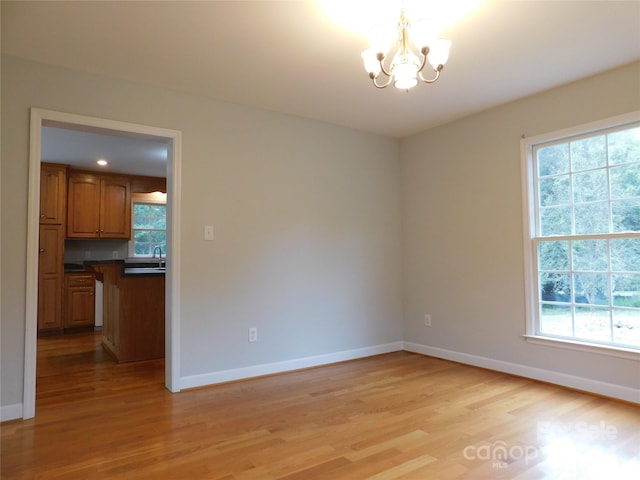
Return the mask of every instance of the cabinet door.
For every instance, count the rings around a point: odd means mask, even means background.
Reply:
[[[100,238],[107,238],[129,239],[131,236],[131,206],[130,183],[127,179],[119,178],[108,178],[106,177],[101,179],[100,204]]]
[[[62,329],[62,304],[64,271],[63,248],[64,240],[63,229],[62,225],[42,225],[40,229],[39,248],[38,301],[38,331],[49,331]]]
[[[67,238],[98,238],[100,231],[100,181],[98,177],[90,174],[70,174],[69,179],[68,188],[69,186],[67,212]]]
[[[40,224],[57,224],[64,225],[66,217],[66,200],[67,196],[66,181],[66,166],[59,165],[42,164],[41,168],[40,187]]]
[[[95,322],[95,299],[93,287],[69,287],[67,291],[65,322],[65,327],[88,326],[93,326]]]

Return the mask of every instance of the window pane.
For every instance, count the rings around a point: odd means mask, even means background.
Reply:
[[[160,246],[163,247],[166,243],[166,232],[164,231],[150,231],[149,234],[150,242],[156,246]],[[164,248],[163,251],[164,253]]]
[[[545,301],[566,302],[570,302],[571,296],[570,278],[569,274],[553,273],[540,273],[539,284],[540,300]]]
[[[628,275],[613,275],[612,279],[613,283],[613,306],[640,308],[640,274],[630,274]]]
[[[540,328],[541,332],[554,335],[573,336],[573,332],[571,307],[565,306],[543,304],[541,309]]]
[[[539,249],[538,253],[540,270],[569,270],[569,241],[545,241],[539,243]]]
[[[607,342],[611,341],[611,323],[609,310],[604,308],[590,307],[575,307],[575,336],[581,338]]]
[[[608,252],[606,240],[578,240],[572,242],[573,269],[580,271],[606,271],[608,268]]]
[[[149,232],[144,230],[140,231],[135,230],[137,231],[134,231],[134,239],[136,243],[140,243],[149,242]]]
[[[632,346],[640,346],[640,309],[636,310],[618,309],[614,308],[612,313],[613,315],[613,341]]]
[[[600,274],[582,273],[580,274],[574,274],[574,302],[579,304],[602,305],[609,305],[609,287],[607,274]]]
[[[562,173],[567,173],[569,170],[569,145],[566,143],[563,144],[555,145],[539,149],[537,153],[538,167],[538,176],[544,176]]]
[[[166,227],[166,207],[163,205],[155,205],[151,207],[151,215],[152,221],[154,228],[165,229]]]
[[[135,243],[134,246],[134,251],[135,255],[148,255],[152,252],[150,252],[149,244],[147,243]]]
[[[539,183],[540,201],[540,206],[550,206],[554,205],[567,204],[571,202],[570,191],[569,175],[563,175],[561,176],[542,178]]]
[[[620,239],[613,239],[610,241],[611,257],[612,265],[611,267],[612,271],[625,272],[640,272],[640,238],[624,238]]]
[[[607,184],[606,170],[603,169],[599,170],[575,174],[573,177],[573,187],[574,201],[575,203],[607,200],[609,198]]]
[[[635,164],[631,165],[627,165],[610,168],[611,195],[611,199],[621,199],[635,197],[640,197],[640,164]]]
[[[613,232],[640,232],[640,199],[638,200],[627,200],[612,202],[612,214]]]
[[[606,150],[605,135],[587,138],[572,142],[570,145],[572,170],[583,170],[606,166]]]
[[[609,217],[608,204],[604,202],[596,203],[577,205],[575,207],[575,234],[587,234],[608,233],[609,229]]]
[[[143,228],[147,227],[148,223],[148,205],[134,204],[134,228]]]
[[[608,141],[609,161],[610,165],[640,161],[640,127],[634,128],[608,134]]]
[[[567,235],[571,234],[571,207],[552,207],[550,208],[544,208],[540,210],[541,236],[562,235]]]

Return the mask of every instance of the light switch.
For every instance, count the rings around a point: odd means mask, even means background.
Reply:
[[[204,240],[208,241],[212,241],[214,238],[214,233],[213,226],[211,225],[206,225],[204,228]]]

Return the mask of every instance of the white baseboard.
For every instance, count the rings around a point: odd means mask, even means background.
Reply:
[[[520,364],[511,363],[480,356],[463,353],[404,341],[403,349],[407,351],[449,360],[533,379],[592,393],[635,403],[640,403],[640,389],[637,389],[557,372],[528,366]]]
[[[218,371],[204,374],[182,377],[180,381],[180,389],[191,388],[244,379],[278,373],[282,373],[290,371],[319,366],[398,351],[403,350],[403,341],[333,353],[295,359],[228,370]]]
[[[21,419],[23,416],[23,404],[14,404],[12,405],[0,406],[0,422],[8,421],[10,420]]]

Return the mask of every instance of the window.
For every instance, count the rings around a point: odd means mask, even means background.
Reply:
[[[134,194],[133,202],[132,223],[132,239],[129,245],[130,257],[152,257],[157,246],[161,249],[163,256],[166,254],[166,194]]]
[[[624,351],[640,351],[640,111],[633,114],[567,131],[524,140],[522,144],[527,200],[527,219],[525,245],[527,273],[527,334],[532,338],[562,340],[582,345],[602,346]]]

